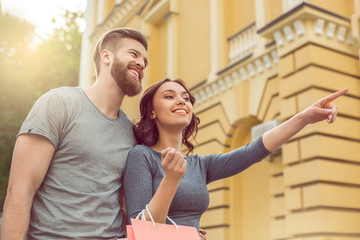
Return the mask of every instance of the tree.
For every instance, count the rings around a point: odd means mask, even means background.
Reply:
[[[0,36],[0,99],[1,103],[0,108],[1,115],[0,120],[0,202],[1,204],[6,191],[10,161],[14,144],[15,136],[21,121],[24,117],[24,110],[27,106],[26,96],[24,96],[23,92],[18,90],[24,87],[21,81],[22,77],[21,71],[19,71],[29,55],[31,54],[30,48],[30,44],[33,34],[34,26],[27,22],[21,19],[19,19],[8,14],[4,14],[0,12],[0,29],[2,29],[2,33]]]
[[[34,57],[31,63],[28,67],[34,70],[33,83],[41,94],[49,89],[65,85],[70,86],[74,86],[78,84],[79,69],[80,61],[81,40],[82,34],[80,31],[77,20],[82,17],[82,13],[78,12],[71,12],[66,10],[63,16],[65,21],[65,25],[59,29],[55,29],[53,33],[48,40],[43,42],[36,51],[36,57]]]
[[[13,148],[16,140],[16,135],[19,130],[21,125],[32,106],[38,97],[50,89],[65,85],[70,86],[76,86],[78,82],[80,59],[81,39],[82,35],[78,21],[82,16],[82,12],[75,12],[65,11],[63,16],[65,23],[62,27],[55,29],[48,39],[44,39],[39,45],[34,45],[34,26],[24,20],[0,12],[0,28],[3,32],[0,36],[0,99],[1,101],[0,110],[0,205],[2,210],[3,201],[5,196]]]

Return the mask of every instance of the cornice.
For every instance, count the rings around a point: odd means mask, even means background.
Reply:
[[[125,0],[120,4],[115,6],[112,11],[104,21],[96,27],[94,31],[91,35],[90,38],[90,43],[95,44],[102,35],[104,33],[113,28],[124,26],[127,21],[141,10],[147,2],[147,0]]]
[[[357,47],[352,36],[350,20],[344,17],[304,2],[295,8],[271,22],[257,31],[259,35],[268,39],[275,41],[277,47],[279,52],[279,56],[282,56],[283,49],[289,46],[301,45],[305,42],[312,42],[329,47],[341,52],[351,55],[357,55]]]
[[[334,13],[330,11],[326,10],[314,5],[310,4],[306,2],[303,2],[296,7],[287,12],[279,17],[275,19],[263,27],[257,30],[259,31],[257,31],[260,35],[263,31],[264,32],[280,22],[293,15],[297,12],[298,12],[307,7],[307,8],[312,9],[317,11],[328,15],[348,22],[351,20],[345,17]]]
[[[201,106],[211,101],[211,100],[224,94],[229,90],[233,89],[235,85],[240,83],[242,81],[253,81],[251,80],[260,76],[260,75],[264,75],[274,67],[278,63],[279,59],[277,55],[277,51],[273,45],[272,47],[267,49],[268,50],[258,57],[248,56],[231,65],[223,70],[219,71],[217,80],[207,83],[201,85],[192,91],[192,93],[196,99],[196,105]]]

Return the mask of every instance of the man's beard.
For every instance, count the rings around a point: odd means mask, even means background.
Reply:
[[[128,66],[126,66],[120,61],[118,57],[115,57],[114,60],[111,70],[111,74],[112,76],[115,80],[117,84],[125,95],[127,95],[131,97],[136,95],[140,93],[142,89],[142,87],[141,82],[137,79],[130,75]]]

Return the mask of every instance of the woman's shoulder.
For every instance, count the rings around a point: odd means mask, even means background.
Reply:
[[[161,153],[157,152],[150,147],[145,145],[139,144],[131,148],[129,152],[129,156],[136,156],[140,155],[151,156],[161,156]]]
[[[131,166],[136,168],[140,166],[147,166],[147,168],[153,168],[160,159],[161,162],[161,154],[155,151],[149,147],[145,145],[135,145],[135,146],[131,148],[128,154],[127,161],[127,167]]]
[[[132,154],[137,154],[142,153],[146,152],[144,153],[148,152],[148,148],[147,150],[148,147],[144,145],[139,144],[134,146],[130,149],[129,154],[129,155]]]

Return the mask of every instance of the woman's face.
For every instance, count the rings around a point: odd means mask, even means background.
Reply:
[[[174,127],[176,126],[182,129],[189,125],[192,119],[193,107],[190,101],[190,96],[183,87],[179,84],[175,82],[166,82],[160,86],[156,92],[153,99],[153,113],[155,116],[156,123],[158,128]]]

